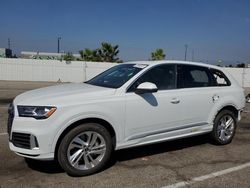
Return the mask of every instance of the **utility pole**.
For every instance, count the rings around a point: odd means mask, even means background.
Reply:
[[[58,44],[57,48],[58,46],[57,50],[57,53],[60,53],[60,43],[61,37],[59,37],[57,38],[58,42],[57,40]]]
[[[8,38],[8,49],[10,49],[10,38]]]
[[[185,44],[185,62],[187,58],[187,52],[188,46],[189,45]]]
[[[192,51],[192,62],[194,62],[194,48]]]

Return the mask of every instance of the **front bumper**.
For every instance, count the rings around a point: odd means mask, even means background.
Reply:
[[[17,154],[24,157],[43,160],[54,160],[54,151],[52,145],[55,137],[54,133],[58,132],[53,124],[55,123],[53,118],[44,120],[37,120],[33,118],[29,118],[14,116],[17,112],[13,105],[9,109],[8,131],[9,135],[9,148]]]
[[[23,157],[35,159],[40,160],[53,160],[54,158],[54,153],[42,153],[38,150],[30,150],[17,147],[12,144],[14,143],[9,142],[9,148],[18,155]]]

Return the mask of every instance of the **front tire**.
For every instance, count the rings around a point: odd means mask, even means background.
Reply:
[[[74,176],[84,176],[92,174],[97,172],[101,170],[106,165],[110,158],[113,150],[113,146],[111,137],[109,132],[104,127],[99,124],[93,123],[86,123],[88,124],[83,124],[76,127],[68,132],[62,140],[59,146],[58,151],[58,161],[61,166],[69,175]]]
[[[236,130],[237,123],[235,115],[232,111],[227,110],[223,110],[217,115],[214,121],[214,125],[213,130],[210,135],[213,142],[218,145],[225,145],[231,143],[232,140],[235,134]]]

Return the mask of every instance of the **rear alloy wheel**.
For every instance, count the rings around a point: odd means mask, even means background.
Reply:
[[[214,122],[214,126],[211,136],[213,140],[216,144],[223,145],[227,144],[231,142],[235,134],[236,128],[236,119],[234,113],[230,111],[226,110],[224,110],[217,115]]]
[[[69,174],[75,176],[82,176],[91,174],[101,170],[110,158],[113,149],[111,139],[109,132],[105,128],[98,124],[94,124],[84,124],[77,127],[71,130],[63,139],[59,147],[58,152],[58,160],[63,169]]]

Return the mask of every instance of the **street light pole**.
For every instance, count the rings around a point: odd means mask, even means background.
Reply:
[[[10,49],[10,38],[8,38],[8,49]]]
[[[189,45],[185,44],[185,62],[187,58],[187,50],[188,46]]]
[[[57,47],[57,52],[60,53],[60,43],[61,37],[56,38],[58,39],[58,47],[57,45],[58,49]]]

